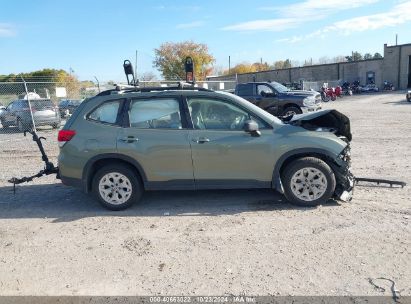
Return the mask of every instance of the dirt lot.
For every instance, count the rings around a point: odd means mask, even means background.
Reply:
[[[7,177],[35,172],[42,166],[36,148],[29,139],[17,133],[10,135],[0,134],[0,295],[215,295],[234,294],[263,295],[390,295],[390,283],[382,281],[377,282],[387,289],[384,293],[373,288],[367,279],[382,277],[393,279],[402,295],[411,295],[411,208],[410,204],[411,186],[393,189],[380,187],[357,187],[352,203],[332,203],[316,208],[297,208],[286,203],[281,195],[268,191],[153,192],[146,194],[141,203],[128,210],[116,213],[106,211],[85,194],[62,185],[51,177],[20,187],[14,197],[6,182]],[[324,108],[336,108],[351,117],[353,137],[352,147],[353,171],[357,176],[399,179],[411,184],[411,104],[405,103],[404,94],[394,93],[351,97],[324,104]],[[57,153],[54,131],[43,131],[47,138],[47,149],[54,159]]]

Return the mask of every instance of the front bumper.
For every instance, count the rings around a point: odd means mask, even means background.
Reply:
[[[302,112],[305,113],[309,113],[321,110],[323,108],[319,105],[317,105],[309,107],[305,106],[301,107]]]
[[[350,145],[346,145],[348,146],[343,150],[338,159],[332,166],[336,179],[336,188],[334,193],[334,197],[342,201],[351,201],[353,195],[355,178],[351,171]]]

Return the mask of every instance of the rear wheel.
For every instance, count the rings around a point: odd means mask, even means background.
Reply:
[[[327,202],[332,196],[335,190],[336,184],[335,176],[329,165],[320,159],[312,157],[304,157],[294,161],[287,166],[283,172],[282,177],[282,182],[286,199],[293,204],[304,206],[315,206]]]
[[[141,183],[135,173],[125,165],[113,163],[114,164],[107,165],[97,171],[93,178],[92,185],[92,190],[95,196],[102,205],[108,209],[116,211],[125,209],[131,206],[141,198],[143,191]]]
[[[4,120],[0,120],[1,125],[3,129],[8,129],[9,127],[9,126]]]
[[[301,109],[297,108],[299,107],[289,106],[291,107],[288,107],[283,111],[282,116],[285,117],[291,116],[294,115],[300,114],[302,113]]]
[[[60,127],[60,123],[56,123],[51,126],[53,127],[51,128],[56,129]]]

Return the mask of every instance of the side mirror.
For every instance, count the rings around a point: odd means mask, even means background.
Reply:
[[[257,137],[261,136],[261,132],[259,130],[258,123],[253,120],[246,120],[244,124],[244,131],[251,134],[251,136],[256,137]]]

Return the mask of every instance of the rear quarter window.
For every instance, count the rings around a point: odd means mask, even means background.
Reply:
[[[239,86],[238,84],[237,91],[238,95],[243,96],[249,96],[253,95],[253,85],[251,84],[240,84]]]
[[[98,122],[112,124],[116,124],[116,123],[118,119],[118,114],[120,106],[120,100],[117,100],[113,101],[105,102],[92,111],[87,117],[88,120],[90,120]]]

